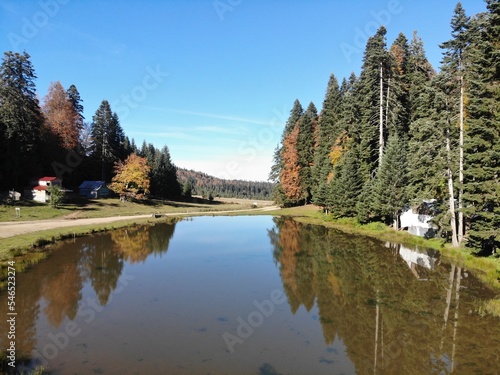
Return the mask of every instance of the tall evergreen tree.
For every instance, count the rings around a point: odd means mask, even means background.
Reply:
[[[459,245],[456,221],[455,186],[456,188],[455,173],[457,169],[457,141],[458,137],[456,133],[456,128],[453,124],[453,120],[456,114],[455,109],[456,107],[453,82],[450,82],[448,73],[445,65],[434,81],[438,91],[436,96],[435,109],[439,117],[436,123],[438,129],[442,130],[444,137],[444,145],[446,152],[446,170],[448,201],[448,205],[447,209],[452,243],[455,247]]]
[[[408,86],[408,116],[410,124],[418,120],[418,119],[428,117],[429,103],[427,95],[426,95],[428,86],[432,79],[436,75],[435,71],[427,58],[422,40],[415,31],[409,46],[409,53],[407,66]]]
[[[384,122],[385,118],[384,113],[385,79],[388,73],[388,54],[386,48],[386,29],[382,25],[375,35],[369,38],[366,47],[363,60],[362,70],[357,91],[357,95],[360,105],[360,126],[362,134],[360,140],[360,148],[361,168],[365,181],[372,177],[375,170],[380,164],[383,153],[384,143]]]
[[[460,2],[455,6],[454,15],[451,21],[452,35],[452,39],[442,44],[441,48],[445,49],[444,55],[443,64],[451,82],[455,83],[456,99],[458,103],[458,110],[460,134],[459,135],[459,189],[458,202],[459,214],[457,233],[458,231],[458,242],[462,241],[464,232],[463,213],[463,186],[464,152],[463,148],[464,144],[464,124],[465,114],[464,109],[465,93],[464,70],[464,53],[469,42],[467,30],[469,26],[470,19],[466,14]]]
[[[376,215],[382,217],[386,222],[390,220],[393,224],[394,229],[399,229],[399,216],[407,202],[407,190],[408,180],[406,154],[406,143],[397,136],[399,135],[394,135],[389,138],[382,163],[374,183],[374,204]]]
[[[470,219],[470,230],[468,236],[468,246],[480,250],[485,254],[490,254],[500,248],[500,112],[499,108],[500,98],[500,28],[500,0],[486,0],[488,13],[478,16],[472,23],[470,33],[471,43],[467,50],[469,63],[468,67],[469,99],[467,110],[469,115],[467,132],[464,143],[465,153],[465,192],[464,196],[466,211]]]
[[[332,170],[332,164],[330,160],[330,154],[335,142],[339,137],[342,131],[340,119],[341,115],[341,94],[339,85],[336,77],[332,74],[329,80],[325,97],[321,113],[318,120],[318,137],[317,142],[318,146],[315,152],[314,160],[314,164],[312,172],[312,192],[315,204],[323,206],[326,204],[326,200],[325,190],[328,178]],[[317,196],[321,190],[321,197]]]
[[[279,174],[283,167],[282,163],[281,154],[281,149],[279,144],[278,144],[275,149],[273,155],[273,162],[268,178],[268,180],[272,182],[273,183],[279,183]]]
[[[30,60],[30,55],[26,53],[5,52],[0,69],[0,135],[4,141],[0,153],[0,163],[4,176],[0,188],[15,188],[20,189],[25,186],[38,169],[40,159],[38,154],[40,138],[40,131],[43,119],[36,95],[35,83],[36,75]]]
[[[314,164],[315,142],[315,136],[318,116],[316,106],[311,102],[299,122],[299,130],[297,142],[297,149],[300,169],[301,189],[303,198],[305,203],[310,203],[312,197],[311,190],[313,185],[312,170]]]
[[[78,123],[77,126],[81,127],[83,126],[83,122],[85,118],[83,115],[83,112],[84,108],[82,104],[82,100],[79,92],[74,84],[72,84],[67,90],[67,94],[70,102],[74,110],[78,115],[78,120],[77,118]]]
[[[98,161],[101,167],[101,179],[105,181],[110,178],[113,167],[113,163],[122,159],[123,155],[123,148],[124,134],[119,122],[117,114],[112,112],[111,108],[107,100],[103,100],[100,106],[93,117],[91,128],[92,143],[91,156]]]
[[[272,178],[279,176],[279,180],[273,192],[273,196],[277,203],[281,205],[292,205],[296,203],[296,198],[289,198],[296,195],[289,190],[295,185],[291,183],[292,180],[298,182],[299,175],[296,180],[290,173],[292,169],[298,171],[298,164],[292,167],[292,163],[298,163],[297,145],[298,128],[298,124],[303,114],[303,108],[299,100],[296,99],[284,128],[281,140],[281,147],[279,147],[279,151],[275,151],[274,163],[272,167]],[[294,137],[290,135],[295,128],[297,133]],[[284,181],[286,185],[285,189],[283,186]],[[282,180],[284,176],[285,181]]]
[[[303,107],[298,99],[297,98],[294,102],[290,115],[285,125],[285,128],[282,137],[282,142],[286,136],[292,131],[297,123],[301,118],[304,113]]]
[[[161,150],[155,148],[152,163],[150,163],[151,168],[151,194],[164,198],[171,198],[179,196],[181,192],[181,188],[177,179],[177,169],[171,160],[170,153],[168,147],[164,146]]]
[[[363,185],[362,178],[360,174],[360,162],[358,153],[356,148],[352,148],[345,153],[341,162],[336,167],[335,177],[330,184],[330,188],[328,202],[328,207],[334,217],[355,217],[357,214],[357,204]]]
[[[427,59],[421,38],[414,32],[409,48],[408,67],[408,96],[409,128],[408,157],[409,189],[408,193],[412,203],[419,204],[424,200],[436,199],[441,200],[445,199],[446,189],[446,180],[443,172],[446,168],[446,156],[443,145],[445,144],[443,133],[436,127],[436,122],[440,120],[434,106],[436,99],[436,90],[432,84],[432,80],[436,73]]]
[[[397,135],[400,140],[407,141],[409,126],[409,112],[408,108],[409,94],[409,76],[408,61],[410,55],[408,41],[404,34],[400,33],[390,48],[388,59],[388,68],[386,84],[385,103],[385,126],[384,137]]]

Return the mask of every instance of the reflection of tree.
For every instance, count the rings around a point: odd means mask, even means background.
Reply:
[[[166,252],[175,227],[175,221],[171,224],[160,224],[153,226],[132,228],[128,230],[129,238],[124,235],[124,230],[105,234],[80,238],[70,243],[62,242],[52,247],[52,255],[46,260],[38,264],[27,272],[16,276],[16,292],[15,307],[18,314],[16,318],[16,357],[29,356],[36,345],[36,325],[40,311],[40,300],[44,298],[46,306],[43,310],[50,324],[55,327],[61,326],[66,318],[73,320],[77,313],[83,285],[89,280],[102,306],[107,303],[111,294],[115,290],[124,265],[124,260],[131,262],[143,260],[150,254],[162,254]],[[7,319],[0,319],[0,348],[8,348],[10,341],[5,333],[10,329]],[[7,317],[8,311],[8,294],[4,290],[0,295],[0,316]],[[5,349],[0,349],[0,353]]]
[[[82,279],[76,263],[69,263],[63,266],[62,272],[54,275],[46,280],[42,287],[42,295],[48,303],[44,311],[50,323],[56,327],[60,326],[66,316],[72,321],[78,312],[78,303],[81,298]]]
[[[300,305],[310,310],[312,301],[316,301],[326,344],[332,343],[337,334],[344,342],[349,356],[357,368],[357,373],[401,374],[448,373],[452,368],[459,373],[471,373],[467,364],[474,364],[473,373],[488,373],[492,367],[498,368],[500,358],[493,348],[497,348],[496,341],[500,339],[500,327],[498,321],[476,315],[475,297],[460,290],[475,288],[480,284],[471,277],[465,278],[451,266],[439,264],[434,271],[418,266],[419,281],[401,257],[397,248],[388,249],[379,242],[365,237],[347,234],[317,226],[302,225],[289,219],[275,219],[276,228],[269,231],[275,260],[279,264],[283,284],[288,297],[292,313],[296,312]],[[472,344],[479,337],[484,337],[488,344],[482,345]],[[443,328],[443,313],[450,322]],[[450,273],[454,275],[455,281],[451,280]],[[485,358],[482,363],[476,358]],[[454,284],[454,294],[450,290]]]
[[[127,261],[131,263],[137,263],[145,260],[151,252],[152,249],[147,246],[147,244],[149,237],[149,228],[145,227],[137,227],[135,228],[129,228],[117,230],[111,232],[111,238],[114,243],[117,255],[122,257]]]
[[[157,254],[160,255],[167,252],[169,245],[169,243],[173,236],[177,219],[173,219],[170,223],[166,224],[162,224],[151,226],[149,228],[149,238],[148,245],[151,249],[153,254]]]
[[[148,226],[142,226],[118,230],[111,232],[111,238],[115,245],[115,251],[128,262],[132,263],[143,262],[151,254],[162,254],[168,250],[169,242],[173,235],[175,227],[175,223],[171,224],[163,224]]]
[[[88,277],[101,305],[105,305],[108,301],[111,293],[115,289],[123,267],[123,259],[121,259],[114,249],[115,244],[112,239],[111,235],[107,234],[90,238],[87,243],[83,244],[83,254],[82,263],[87,277]]]

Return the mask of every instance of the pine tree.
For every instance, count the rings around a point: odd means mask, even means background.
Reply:
[[[326,204],[326,197],[325,190],[328,177],[332,171],[332,166],[329,155],[336,141],[342,132],[340,120],[341,114],[341,94],[339,85],[336,77],[332,74],[329,80],[325,97],[321,113],[318,120],[318,132],[317,147],[314,158],[314,164],[312,172],[312,192],[314,203],[323,206]]]
[[[315,142],[314,135],[316,132],[318,115],[315,105],[311,102],[299,122],[299,129],[297,141],[298,162],[300,169],[300,174],[302,197],[305,203],[310,203],[312,197],[311,190],[313,185],[312,170],[314,164]]]
[[[452,246],[459,246],[456,220],[455,193],[455,172],[457,169],[456,141],[458,137],[456,133],[456,128],[453,124],[453,119],[455,115],[455,104],[454,87],[453,82],[450,82],[448,73],[445,65],[434,81],[438,91],[436,96],[435,109],[438,116],[436,124],[438,129],[442,130],[444,137],[444,145],[446,152],[446,170],[445,174],[447,179],[448,207],[447,207]]]
[[[93,117],[91,128],[92,144],[91,155],[94,159],[98,160],[101,166],[101,178],[104,182],[111,174],[113,163],[122,159],[124,152],[123,148],[124,134],[119,122],[117,114],[112,112],[111,108],[107,100],[103,100],[100,106]]]
[[[183,186],[183,190],[182,193],[185,197],[190,198],[191,198],[192,194],[192,186],[188,179],[186,180]]]
[[[36,95],[35,83],[36,75],[30,60],[30,55],[25,52],[21,54],[12,52],[5,52],[0,69],[0,137],[2,137],[3,143],[0,153],[0,168],[4,174],[0,188],[7,189],[15,188],[20,189],[25,186],[38,168],[40,158],[38,154],[40,139],[40,131],[43,119]]]
[[[399,216],[407,202],[407,190],[408,180],[405,142],[396,135],[394,135],[389,138],[382,164],[377,174],[374,184],[374,205],[376,216],[382,217],[386,222],[390,220],[392,221],[394,229],[399,229]]]
[[[386,33],[386,29],[382,25],[375,35],[369,38],[365,50],[362,69],[356,94],[360,104],[360,127],[362,133],[360,139],[360,149],[361,167],[365,181],[371,178],[376,169],[380,164],[382,159],[385,140],[384,113],[385,80],[388,72],[388,56],[385,37]]]
[[[291,131],[292,131],[297,123],[301,118],[303,114],[304,113],[303,108],[299,100],[297,98],[294,102],[290,115],[285,125],[285,128],[282,137],[282,143],[284,139]]]
[[[334,217],[355,217],[357,214],[357,203],[363,186],[360,171],[360,165],[359,156],[356,149],[352,148],[345,153],[342,161],[336,168],[336,172],[335,177],[330,184],[330,188],[328,202],[328,206]]]
[[[400,33],[390,48],[388,59],[388,68],[386,84],[385,105],[385,119],[384,123],[386,128],[384,133],[384,137],[396,135],[402,140],[406,140],[408,135],[409,125],[409,103],[409,76],[408,61],[410,55],[408,41],[404,34]]]
[[[443,64],[451,82],[456,83],[456,93],[458,105],[458,111],[460,132],[459,139],[459,189],[458,202],[459,216],[457,232],[458,234],[458,243],[462,242],[464,232],[463,213],[463,185],[464,153],[463,149],[464,141],[464,121],[465,117],[464,108],[465,93],[464,70],[464,52],[469,42],[467,31],[470,20],[466,15],[460,2],[455,6],[454,15],[451,21],[452,35],[452,39],[442,44],[441,48],[445,49]]]
[[[269,172],[268,180],[272,182],[273,183],[279,183],[279,176],[280,172],[283,168],[281,156],[281,149],[279,145],[277,145],[274,151],[273,156],[273,162],[270,173]]]
[[[408,89],[408,116],[410,124],[418,120],[418,119],[428,117],[429,103],[427,92],[429,84],[436,73],[427,58],[422,40],[415,31],[411,42],[409,46],[409,53],[407,65]]]
[[[291,172],[291,160],[298,163],[297,146],[298,124],[303,114],[303,109],[298,99],[296,99],[284,128],[281,141],[281,147],[277,150],[275,152],[274,162],[271,170],[273,179],[279,177],[279,181],[276,185],[273,191],[273,198],[279,205],[291,205],[296,204],[296,199],[289,199],[290,190],[293,184],[291,184],[292,178],[290,174]],[[297,129],[297,135],[291,138],[290,134],[295,129]],[[283,176],[284,176],[287,187],[283,189]],[[285,164],[285,156],[286,154],[288,165]],[[287,150],[285,146],[286,140],[289,149]],[[292,168],[298,169],[298,164]],[[292,158],[297,157],[297,162]],[[294,150],[289,150],[291,146]],[[299,177],[297,175],[297,183]],[[290,139],[294,137],[293,141]]]
[[[82,104],[82,100],[78,91],[75,85],[72,84],[68,89],[67,92],[68,97],[71,104],[74,110],[78,115],[77,120],[77,124],[75,125],[79,128],[82,128],[85,117],[83,115],[84,108]]]
[[[171,160],[170,153],[168,147],[164,146],[161,150],[155,149],[154,161],[151,173],[151,193],[164,198],[167,197],[172,198],[180,195],[181,191],[180,186],[177,180],[177,169]]]
[[[464,198],[466,211],[470,219],[470,228],[467,245],[480,251],[486,255],[490,254],[500,248],[500,113],[499,109],[500,97],[500,39],[500,2],[496,0],[486,0],[488,13],[479,16],[473,21],[469,33],[471,43],[467,50],[469,63],[467,80],[469,83],[468,126],[464,144],[465,152],[465,191]]]

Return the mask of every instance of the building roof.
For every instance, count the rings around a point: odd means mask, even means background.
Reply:
[[[56,177],[43,177],[38,180],[40,181],[49,181],[60,180]]]
[[[81,189],[89,189],[93,190],[98,189],[106,185],[105,181],[85,181],[78,187]]]
[[[39,185],[34,187],[33,186],[32,190],[36,190],[41,191],[47,190],[48,186]]]

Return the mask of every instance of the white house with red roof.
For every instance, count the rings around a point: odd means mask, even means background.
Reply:
[[[39,179],[32,181],[32,184],[38,183],[39,184],[31,188],[31,192],[33,200],[44,203],[50,202],[50,193],[46,190],[51,186],[59,186],[63,191],[62,184],[62,180],[56,177],[43,177]]]

